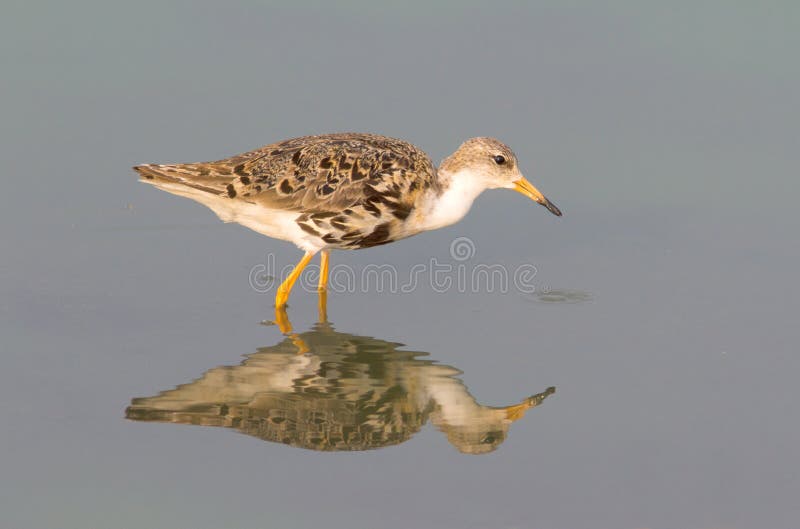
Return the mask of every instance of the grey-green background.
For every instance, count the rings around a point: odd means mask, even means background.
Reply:
[[[722,528],[795,529],[800,518],[798,349],[800,298],[797,198],[800,142],[800,9],[796,2],[445,2],[432,4],[215,2],[5,2],[0,6],[0,361],[0,527],[12,529],[121,528]],[[277,329],[257,323],[271,316],[273,296],[250,289],[248,271],[274,253],[282,267],[298,260],[298,250],[235,226],[223,225],[204,207],[139,184],[129,166],[144,162],[193,161],[219,158],[287,137],[342,130],[371,131],[409,139],[440,161],[470,135],[495,135],[515,148],[526,175],[566,212],[560,220],[507,191],[486,193],[459,225],[370,251],[333,254],[334,264],[393,263],[402,271],[434,256],[447,263],[452,238],[467,235],[476,245],[475,263],[535,264],[537,285],[591,295],[587,303],[543,303],[523,293],[438,293],[426,284],[407,294],[331,294],[329,315],[339,331],[401,342],[457,369],[479,402],[501,405],[554,384],[559,392],[512,427],[508,440],[490,456],[462,456],[431,426],[400,446],[364,453],[322,454],[269,443],[221,429],[127,422],[123,411],[133,397],[156,394],[282,339]],[[315,296],[296,291],[290,312],[295,328],[306,330],[316,320]]]

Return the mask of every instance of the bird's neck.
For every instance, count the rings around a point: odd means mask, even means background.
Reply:
[[[425,230],[430,230],[448,226],[462,219],[468,212],[477,196],[487,188],[481,180],[463,171],[453,173],[439,171],[440,187],[436,190],[431,190],[428,195],[424,197],[422,207],[423,226]]]
[[[460,425],[480,418],[484,411],[492,409],[479,404],[469,392],[463,382],[456,377],[459,372],[447,366],[438,365],[433,368],[426,369],[424,373],[424,385],[428,399],[432,400],[439,408],[442,419],[452,425]]]

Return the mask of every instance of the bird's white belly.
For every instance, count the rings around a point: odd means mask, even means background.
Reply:
[[[294,220],[300,215],[296,212],[272,209],[256,204],[238,200],[234,201],[224,196],[215,195],[179,184],[167,182],[154,182],[153,185],[165,191],[192,199],[203,204],[215,212],[222,221],[227,223],[232,222],[238,223],[256,232],[272,238],[288,241],[293,243],[303,250],[316,252],[327,245],[317,237],[303,231]]]

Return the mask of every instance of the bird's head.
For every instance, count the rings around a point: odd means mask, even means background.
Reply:
[[[444,160],[440,167],[440,171],[458,178],[468,178],[478,180],[477,184],[481,185],[485,189],[505,188],[514,190],[544,206],[554,215],[561,216],[561,211],[524,177],[520,170],[516,156],[510,148],[498,140],[488,137],[476,137],[465,141],[454,154]]]

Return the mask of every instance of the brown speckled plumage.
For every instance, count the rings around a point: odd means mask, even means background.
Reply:
[[[408,142],[374,134],[352,133],[339,133],[296,138],[272,144],[249,152],[214,162],[167,165],[143,165],[135,167],[145,180],[168,180],[206,192],[263,206],[268,209],[298,212],[296,222],[303,231],[324,241],[327,247],[352,249],[369,247],[391,242],[393,233],[409,216],[420,193],[437,185],[437,173],[434,165],[425,153]]]

